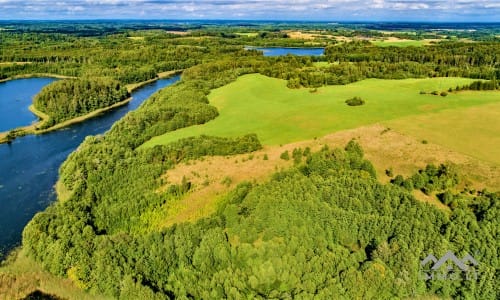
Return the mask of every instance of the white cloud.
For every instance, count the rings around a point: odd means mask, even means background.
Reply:
[[[500,14],[500,0],[365,0],[266,0],[195,0],[191,1],[179,0],[60,0],[56,2],[47,0],[30,0],[26,1],[12,0],[0,0],[0,19],[10,19],[63,18],[67,15],[74,17],[75,13],[79,13],[79,18],[152,18],[177,19],[197,17],[212,18],[233,18],[243,17],[249,19],[273,19],[348,20],[352,19],[365,20],[381,19],[394,20],[426,20],[431,21],[445,18],[451,21],[458,15],[463,20],[463,15],[470,15],[474,21],[496,20]]]

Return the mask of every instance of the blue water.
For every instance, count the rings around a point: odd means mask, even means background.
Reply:
[[[31,78],[27,79],[19,79],[0,83],[0,133],[17,127],[26,126],[38,120],[38,119],[28,108],[32,103],[32,98],[46,85],[57,79],[51,78]]]
[[[110,129],[113,124],[131,110],[135,109],[146,99],[155,92],[178,81],[181,77],[177,76],[169,79],[162,79],[141,88],[132,93],[133,100],[127,105],[117,108],[102,115],[60,130],[37,136],[27,136],[15,139],[10,145],[6,144],[0,145],[0,252],[4,254],[14,247],[20,244],[22,230],[35,213],[44,209],[56,198],[54,190],[54,186],[58,177],[58,169],[67,156],[79,146],[86,136],[100,134]],[[26,79],[38,83],[39,79]]]
[[[264,56],[284,56],[289,54],[299,56],[318,56],[323,55],[324,51],[324,48],[289,48],[271,47],[267,48],[257,47],[248,47],[245,49],[253,49],[261,51],[263,51]]]

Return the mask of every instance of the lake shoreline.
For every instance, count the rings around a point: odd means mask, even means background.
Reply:
[[[49,73],[33,73],[29,74],[17,75],[3,79],[0,79],[0,83],[7,82],[13,80],[21,79],[36,78],[45,78],[43,77],[62,79],[76,79],[77,77],[61,75]]]
[[[58,178],[59,168],[69,154],[77,149],[86,136],[92,136],[102,134],[112,128],[113,124],[122,118],[129,112],[136,109],[153,94],[179,81],[180,76],[173,76],[166,78],[161,78],[148,85],[138,88],[130,95],[134,98],[128,105],[124,105],[102,114],[97,118],[91,118],[86,121],[71,125],[65,130],[56,130],[49,134],[35,138],[20,139],[10,146],[6,144],[0,146],[0,156],[6,159],[0,160],[2,164],[1,169],[5,171],[0,176],[0,189],[5,197],[1,204],[6,206],[22,204],[27,208],[18,214],[6,210],[0,211],[0,226],[12,230],[11,236],[15,234],[18,238],[14,239],[4,236],[0,240],[0,262],[22,247],[22,230],[38,211],[42,211],[57,200],[63,201],[71,197],[72,191],[65,190]],[[23,178],[23,182],[18,179],[19,173]],[[160,76],[166,77],[166,73]],[[40,168],[36,165],[40,163]]]
[[[0,132],[0,144],[13,142],[12,141],[16,138],[21,136],[42,134],[61,129],[74,124],[80,123],[113,109],[126,105],[133,99],[130,96],[129,98],[106,107],[95,110],[87,114],[70,119],[67,120],[45,129],[39,129],[49,118],[49,116],[43,112],[38,110],[32,105],[29,106],[29,110],[39,118],[39,121],[33,124],[12,129],[4,132]],[[179,74],[184,70],[175,70],[173,71],[168,71],[157,74],[157,77],[149,80],[134,84],[127,85],[128,92],[130,93],[146,85],[161,79],[169,78]],[[52,74],[29,74],[27,75],[19,75],[22,77],[15,76],[11,78],[0,81],[3,82],[10,80],[39,77],[50,77],[62,79],[71,79],[77,77],[69,77]]]

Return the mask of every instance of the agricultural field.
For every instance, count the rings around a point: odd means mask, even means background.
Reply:
[[[436,132],[445,123],[463,133],[447,137],[444,145],[460,151],[464,149],[455,145],[469,135],[482,140],[496,140],[495,129],[488,126],[488,119],[475,117],[486,122],[474,123],[475,129],[467,131],[463,116],[452,113],[455,111],[467,115],[466,109],[496,104],[500,101],[499,93],[490,91],[449,93],[446,97],[430,94],[431,91],[443,91],[449,88],[470,83],[472,79],[454,78],[447,78],[388,80],[370,79],[343,86],[333,86],[323,87],[316,90],[306,89],[288,89],[284,80],[274,79],[255,74],[241,76],[237,81],[211,92],[209,96],[210,103],[219,109],[220,116],[206,124],[188,127],[153,138],[141,147],[151,147],[155,145],[166,144],[182,138],[201,134],[228,137],[233,137],[248,133],[256,133],[264,145],[277,145],[321,137],[333,132],[381,122],[410,133],[410,124],[418,124],[417,120],[405,121],[401,118],[430,118],[436,121],[425,123],[425,131],[420,131],[416,134],[423,139],[428,137],[426,132]],[[355,96],[360,97],[366,101],[365,105],[355,107],[347,106],[344,101]],[[441,140],[436,134],[428,136],[433,142],[440,144]],[[490,161],[495,161],[495,151],[486,151],[484,155],[490,155]],[[454,126],[454,122],[462,122],[461,126]],[[442,114],[435,118],[432,118],[432,114]],[[470,148],[464,153],[470,153],[474,148]],[[454,136],[457,142],[453,143]]]
[[[400,39],[390,38],[387,40],[374,40],[371,42],[377,46],[384,47],[394,46],[397,47],[406,47],[410,46],[419,47],[430,44],[430,40],[410,40]]]
[[[472,107],[454,109],[449,109],[431,113],[408,117],[384,122],[389,127],[394,128],[403,133],[431,142],[436,143],[457,151],[500,166],[500,102]],[[475,92],[463,92],[471,97],[475,97]],[[496,92],[497,100],[500,100],[500,95]]]

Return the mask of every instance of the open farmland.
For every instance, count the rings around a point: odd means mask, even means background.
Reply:
[[[320,88],[316,91],[308,89],[290,89],[286,87],[286,81],[255,74],[241,76],[235,82],[213,91],[209,96],[210,103],[219,109],[220,116],[206,124],[188,127],[155,137],[141,147],[146,147],[173,142],[181,138],[203,134],[208,135],[232,137],[255,132],[264,145],[276,145],[310,139],[341,130],[408,117],[432,118],[432,114],[440,113],[438,128],[448,121],[453,122],[463,120],[459,115],[461,110],[500,102],[499,92],[465,92],[451,93],[445,97],[428,94],[433,91],[443,91],[449,88],[470,83],[472,79],[456,78],[410,79],[402,80],[388,80],[370,79],[343,86],[330,86]],[[476,137],[486,140],[495,137],[495,130],[477,130],[489,124],[479,123],[474,125],[476,129],[467,131]],[[355,107],[346,106],[345,100],[357,95],[366,101],[366,105]],[[412,121],[391,123],[395,129],[406,129]],[[433,131],[432,124],[426,121],[427,131]],[[468,133],[464,131],[462,135],[455,135],[460,141]],[[444,142],[445,146],[453,147],[453,142]],[[441,144],[438,137],[432,139],[434,143]],[[461,125],[456,130],[467,129],[466,125]],[[457,115],[445,111],[456,110]],[[427,94],[419,94],[425,90]],[[449,135],[448,140],[454,137]]]

